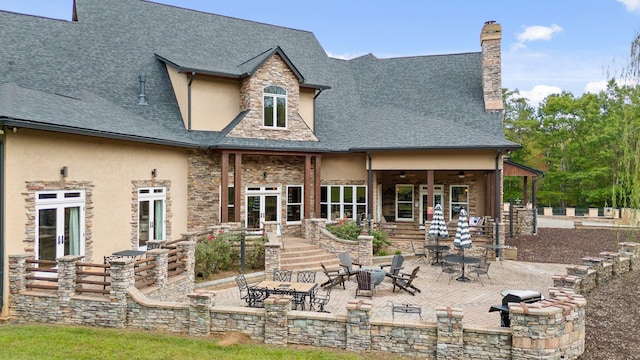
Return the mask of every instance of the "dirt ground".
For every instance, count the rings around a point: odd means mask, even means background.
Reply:
[[[586,295],[587,303],[586,340],[585,351],[579,360],[626,359],[640,359],[640,332],[635,322],[640,320],[640,281],[638,272],[634,272],[615,279]],[[515,246],[518,251],[518,260],[531,262],[582,264],[582,257],[596,256],[603,251],[617,251],[617,244],[622,241],[638,241],[639,232],[593,229],[569,229],[541,228],[536,236],[523,236],[506,240],[507,245]]]

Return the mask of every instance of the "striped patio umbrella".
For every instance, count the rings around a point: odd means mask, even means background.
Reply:
[[[440,204],[436,204],[433,215],[428,234],[430,236],[434,236],[437,238],[443,237],[448,237],[448,233],[441,205]]]
[[[463,207],[460,211],[457,225],[456,234],[453,242],[454,246],[458,247],[462,249],[469,248],[472,246],[471,236],[470,236],[468,219],[466,211]],[[464,250],[463,255],[464,257]]]

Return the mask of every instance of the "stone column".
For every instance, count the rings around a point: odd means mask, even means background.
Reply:
[[[265,249],[265,278],[271,279],[275,270],[280,270],[281,262],[281,245],[277,238],[275,234],[269,233],[269,241],[264,245]]]
[[[622,267],[621,269],[620,254],[617,252],[600,252],[599,257],[605,259],[603,260],[612,264],[612,276],[620,276],[623,272]]]
[[[633,242],[622,242],[618,244],[619,252],[625,256],[630,257],[630,271],[632,271],[640,269],[640,262],[639,258],[640,252],[640,244]]]
[[[151,240],[147,241],[147,250],[151,250],[158,249],[162,248],[167,241],[165,240]]]
[[[461,308],[441,307],[436,307],[437,327],[437,335],[436,358],[441,359],[453,360],[458,359],[464,359],[463,328],[462,322],[463,316],[463,312]]]
[[[69,302],[72,295],[75,295],[76,283],[76,262],[82,259],[84,256],[72,255],[68,255],[57,259],[58,265],[58,294],[60,302]]]
[[[127,306],[128,290],[135,287],[134,265],[136,260],[132,258],[120,258],[111,260],[109,269],[111,278],[110,305],[110,318],[114,327],[119,328],[125,328],[127,324]]]
[[[265,310],[265,319],[264,340],[265,344],[272,344],[285,346],[288,342],[288,328],[287,324],[288,320],[288,313],[291,308],[291,303],[292,297],[287,295],[272,295],[264,300]]]
[[[18,255],[9,255],[9,271],[8,275],[9,283],[9,294],[16,295],[27,290],[26,269],[27,265],[26,263],[27,259],[34,257],[29,254],[20,254]]]
[[[191,284],[192,288],[187,291],[191,292],[193,289],[193,284],[195,281],[195,269],[194,271],[195,263],[195,242],[191,241],[184,241],[176,244],[178,249],[180,249],[184,255],[183,260],[183,266],[184,266],[189,280]]]
[[[347,313],[346,330],[346,349],[352,351],[359,352],[371,350],[371,326],[370,315],[372,308],[372,302],[369,300],[350,300],[346,306]]]
[[[582,258],[583,262],[583,264],[590,267],[596,271],[596,286],[601,286],[599,285],[603,284],[603,280],[602,276],[603,276],[604,261],[602,258],[592,257],[584,257],[586,258]]]
[[[154,270],[155,284],[157,286],[160,288],[164,288],[166,286],[168,277],[168,255],[169,249],[161,249],[160,248],[156,249],[147,251],[146,256],[154,258],[153,263],[155,266]]]
[[[207,336],[210,335],[211,329],[211,315],[210,310],[213,305],[214,307],[216,293],[212,291],[196,291],[198,292],[191,293],[187,295],[190,303],[189,310],[189,335]]]
[[[360,235],[358,238],[358,262],[364,266],[369,266],[373,265],[373,236],[365,235]]]

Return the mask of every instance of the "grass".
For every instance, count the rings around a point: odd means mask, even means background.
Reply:
[[[45,359],[49,360],[64,359],[85,359],[89,360],[102,359],[126,359],[130,360],[147,359],[169,359],[173,360],[186,359],[317,359],[321,360],[338,359],[363,359],[367,358],[386,359],[391,358],[372,354],[363,358],[359,354],[338,350],[308,349],[300,347],[283,347],[252,343],[242,334],[229,335],[219,338],[211,337],[201,338],[144,331],[134,331],[130,330],[46,325],[0,325],[0,359]]]

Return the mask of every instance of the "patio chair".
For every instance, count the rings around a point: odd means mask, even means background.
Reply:
[[[491,263],[486,260],[486,258],[482,259],[481,263],[477,265],[470,268],[469,270],[471,273],[476,275],[476,280],[480,281],[482,286],[484,286],[480,277],[482,275],[486,275],[492,285],[492,280],[489,275],[489,268],[491,264]]]
[[[412,251],[416,257],[415,261],[422,261],[426,263],[427,263],[427,254],[425,250],[424,246],[422,246],[422,250],[416,251],[415,246],[413,242],[411,242]]]
[[[314,271],[298,271],[296,279],[296,282],[311,283],[315,283],[316,279],[316,272]]]
[[[249,303],[249,294],[248,285],[246,281],[246,279],[244,275],[239,275],[235,278],[239,291],[240,295],[240,299],[246,301],[248,305]]]
[[[268,296],[268,290],[250,286],[248,288],[248,306],[251,307],[264,308],[264,301]]]
[[[343,272],[347,274],[347,279],[350,280],[351,275],[353,275],[357,274],[359,270],[353,269],[353,265],[356,265],[361,268],[363,266],[359,263],[354,261],[350,253],[344,252],[339,254],[340,264],[343,268]]]
[[[275,270],[273,274],[273,281],[286,282],[291,282],[292,275],[292,271],[290,270]]]
[[[329,303],[330,299],[330,295],[333,287],[326,287],[322,292],[318,291],[314,293],[310,300],[310,310],[316,310],[316,308],[318,312],[329,312],[325,310],[325,306]]]
[[[344,285],[346,278],[347,274],[339,270],[328,270],[322,262],[321,265],[324,273],[328,279],[328,280],[321,284],[321,287],[333,287],[337,285],[342,285],[343,289],[346,289],[345,284]]]
[[[398,274],[402,268],[403,270],[404,257],[401,255],[394,255],[391,264],[386,264],[380,265],[380,268],[383,269],[386,267],[390,267],[389,268],[388,272],[387,270],[385,276],[389,277],[392,275],[398,275]]]
[[[395,292],[396,287],[403,290],[408,292],[413,296],[415,296],[415,292],[421,292],[421,290],[416,287],[412,284],[415,278],[417,278],[417,274],[420,269],[420,266],[414,268],[411,274],[404,273],[400,273],[397,275],[392,276],[393,282],[393,292]]]
[[[450,284],[452,278],[462,270],[459,267],[459,265],[445,261],[444,260],[441,264],[441,271],[436,280],[437,281],[439,281],[439,279],[442,275],[443,274],[448,274],[449,276],[449,281],[448,283]]]
[[[371,273],[367,271],[359,271],[356,275],[357,283],[357,287],[355,297],[362,296],[366,296],[372,298],[375,290],[376,285],[371,279]],[[365,295],[362,295],[361,292],[365,292]],[[370,295],[366,295],[367,292]]]

